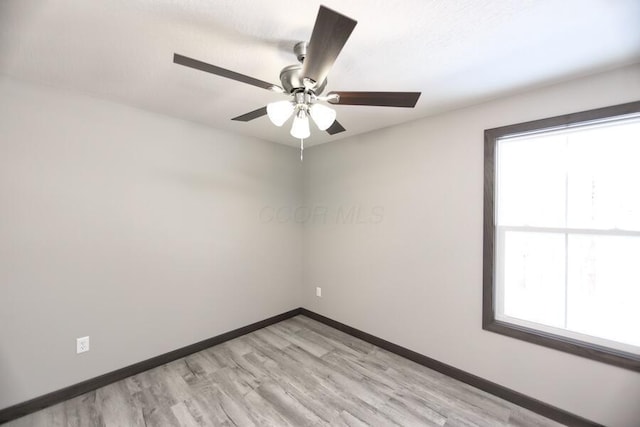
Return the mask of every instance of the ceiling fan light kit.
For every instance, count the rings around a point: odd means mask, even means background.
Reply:
[[[304,139],[310,137],[310,132],[309,121],[305,110],[300,109],[296,114],[295,118],[294,118],[290,133],[294,138],[300,139]]]
[[[290,96],[293,100],[271,102],[266,106],[233,118],[233,120],[246,122],[267,115],[273,124],[280,127],[292,116],[294,116],[290,134],[301,141],[310,136],[309,115],[320,130],[332,135],[345,131],[344,127],[336,120],[337,111],[319,102],[326,102],[336,105],[353,105],[414,108],[420,96],[421,92],[331,92],[326,96],[320,96],[327,84],[327,75],[358,22],[324,6],[320,6],[309,43],[301,41],[295,45],[293,51],[300,63],[284,67],[279,75],[281,86],[276,85],[239,73],[178,54],[174,54],[174,63],[207,72],[233,80]]]
[[[281,127],[293,114],[295,117],[290,134],[297,139],[310,137],[310,133],[301,129],[309,129],[308,116],[310,116],[321,131],[327,130],[334,122],[337,114],[335,110],[317,102],[318,98],[311,93],[305,90],[294,93],[295,102],[289,101],[278,101],[268,104],[266,108],[268,118],[275,126]],[[300,122],[305,121],[305,126]],[[303,134],[307,136],[299,136]]]
[[[288,101],[280,101],[269,103],[267,106],[267,114],[271,122],[276,126],[281,127],[289,118],[293,113],[295,109],[295,105],[293,102],[286,100]]]
[[[317,103],[313,103],[309,108],[309,113],[319,129],[319,130],[324,131],[328,129],[332,125],[336,118],[337,114],[335,110],[324,105]]]

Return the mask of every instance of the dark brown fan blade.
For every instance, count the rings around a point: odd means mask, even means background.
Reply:
[[[229,70],[191,58],[175,53],[174,56],[173,62],[177,64],[203,71],[251,85],[278,92],[284,92],[282,88],[276,85],[257,79]]]
[[[236,117],[231,119],[231,120],[240,121],[246,122],[263,116],[267,114],[267,110],[265,106],[245,114]]]
[[[308,46],[306,57],[303,63],[302,76],[310,79],[319,84],[323,82],[340,52],[347,41],[357,23],[358,22],[321,5],[319,10]]]
[[[336,119],[333,123],[326,131],[328,134],[333,135],[342,132],[346,130]]]
[[[326,96],[339,95],[339,100],[329,98],[328,102],[339,105],[354,105],[377,106],[400,107],[414,108],[421,94],[420,92],[348,92],[331,92]]]

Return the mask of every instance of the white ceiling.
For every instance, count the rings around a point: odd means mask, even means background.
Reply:
[[[276,129],[265,116],[244,124],[229,119],[285,97],[272,92],[171,63],[175,52],[277,84],[280,69],[297,61],[291,50],[295,42],[309,39],[320,3],[359,21],[329,76],[328,90],[421,91],[422,95],[415,109],[380,107],[336,106],[339,121],[348,131],[332,136],[313,128],[308,145],[335,140],[508,94],[640,61],[640,0],[327,0],[323,1],[185,0],[0,0],[0,73],[25,80],[81,92],[241,134],[292,145],[299,143],[288,135],[289,125]]]

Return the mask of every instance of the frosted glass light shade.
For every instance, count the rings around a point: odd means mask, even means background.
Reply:
[[[267,104],[267,114],[271,122],[275,125],[279,127],[283,125],[292,114],[295,108],[294,103],[290,101],[279,101]]]
[[[307,116],[304,111],[300,110],[294,119],[290,133],[294,138],[301,139],[308,138],[310,135],[309,121]]]
[[[323,131],[327,129],[332,125],[336,118],[336,111],[333,109],[321,104],[315,103],[309,109],[310,114],[319,129]]]

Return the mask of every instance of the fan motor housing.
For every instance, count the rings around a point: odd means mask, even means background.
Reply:
[[[297,90],[306,88],[303,83],[302,68],[302,64],[293,64],[282,69],[280,73],[280,79],[283,89],[288,93],[292,93]],[[327,83],[327,78],[312,91],[317,95],[321,94]]]
[[[308,44],[307,42],[298,42],[294,47],[293,51],[300,63],[288,66],[282,69],[280,73],[280,79],[283,89],[288,93],[292,93],[305,88],[302,73],[302,64],[306,56]],[[321,94],[327,83],[327,78],[322,83],[317,85],[314,89],[313,92],[317,95]]]

